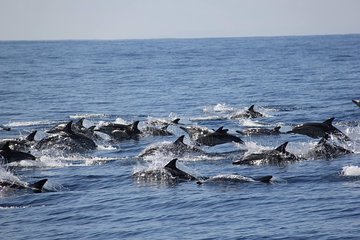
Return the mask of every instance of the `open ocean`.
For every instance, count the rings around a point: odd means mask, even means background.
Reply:
[[[289,140],[287,150],[297,155],[305,155],[319,140],[304,135],[284,134],[277,136],[240,136],[246,145],[229,143],[212,147],[200,147],[206,152],[223,154],[212,157],[187,155],[179,158],[178,167],[195,176],[224,176],[230,180],[199,185],[192,181],[173,183],[162,181],[143,181],[132,176],[141,170],[161,168],[174,157],[169,153],[141,159],[137,156],[151,145],[173,141],[185,134],[185,143],[194,145],[188,135],[176,125],[168,126],[173,136],[146,136],[139,139],[114,142],[104,135],[96,150],[81,154],[65,155],[60,152],[31,150],[38,160],[0,166],[0,178],[26,183],[32,183],[44,178],[48,179],[43,193],[4,189],[0,190],[0,238],[5,240],[52,239],[297,239],[360,239],[360,108],[350,100],[360,98],[360,35],[331,35],[325,36],[145,40],[93,41],[0,41],[0,124],[10,127],[11,131],[0,131],[0,139],[24,136],[37,129],[36,141],[46,136],[45,131],[63,122],[85,118],[84,125],[88,127],[106,122],[131,123],[139,119],[139,128],[144,129],[150,121],[158,120],[167,121],[177,118],[186,126],[202,126],[214,129],[224,126],[233,134],[248,127],[281,127],[280,131],[285,132],[304,122],[321,122],[335,116],[334,125],[353,140],[343,145],[355,153],[330,159],[308,159],[282,166],[270,165],[231,165],[246,152],[254,152],[264,149],[272,149]],[[253,119],[230,119],[231,113],[244,111],[253,104],[266,117]],[[271,184],[230,181],[234,174],[253,177],[273,175]]]

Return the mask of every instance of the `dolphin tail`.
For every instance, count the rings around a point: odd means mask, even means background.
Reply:
[[[30,188],[36,193],[40,193],[42,191],[43,187],[47,181],[49,179],[43,179],[39,181],[29,185]]]
[[[28,135],[25,139],[28,141],[34,141],[34,138],[37,132],[37,130],[34,131]]]

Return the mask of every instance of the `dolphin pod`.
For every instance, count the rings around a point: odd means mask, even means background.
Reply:
[[[138,141],[148,136],[160,136],[169,137],[176,136],[176,129],[181,129],[189,135],[185,144],[185,135],[181,135],[176,140],[168,142],[160,142],[148,145],[138,154],[137,158],[145,158],[149,156],[155,156],[159,153],[165,155],[170,155],[175,158],[163,166],[162,172],[172,179],[196,181],[200,184],[214,182],[224,182],[228,181],[241,182],[245,181],[268,182],[272,179],[271,175],[256,178],[246,177],[236,174],[230,176],[196,177],[176,167],[177,157],[190,158],[197,155],[208,157],[214,156],[214,153],[209,153],[201,149],[228,143],[246,144],[241,136],[260,136],[286,134],[300,134],[314,138],[321,138],[319,142],[308,151],[307,157],[300,157],[286,150],[288,141],[273,149],[251,153],[247,153],[243,156],[239,156],[236,161],[232,161],[232,165],[255,165],[259,164],[282,165],[308,159],[332,159],[347,154],[354,154],[351,150],[337,144],[337,141],[351,141],[351,139],[333,125],[334,117],[322,122],[307,122],[294,127],[289,132],[280,132],[280,126],[272,128],[249,128],[242,131],[238,130],[232,133],[224,126],[218,126],[216,130],[197,125],[193,126],[181,123],[179,118],[169,121],[150,121],[146,127],[141,127],[140,120],[127,124],[121,124],[114,122],[102,122],[88,128],[84,126],[84,118],[75,122],[71,121],[59,124],[45,132],[46,136],[39,141],[35,140],[37,129],[24,138],[6,139],[0,140],[0,161],[4,164],[25,160],[37,160],[30,152],[36,148],[35,154],[41,154],[43,150],[53,151],[57,150],[67,154],[90,152],[96,149],[99,141],[109,140],[109,142]],[[226,120],[242,118],[255,118],[266,117],[262,113],[255,111],[254,104],[243,113],[235,115]],[[36,189],[36,187],[17,186],[0,180],[0,186],[6,186],[14,189],[19,188]],[[157,174],[144,172],[134,175],[141,176],[153,176]],[[102,134],[107,135],[110,139],[102,138]],[[0,129],[6,130],[1,124]]]

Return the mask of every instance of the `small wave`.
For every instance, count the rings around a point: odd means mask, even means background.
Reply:
[[[73,115],[68,116],[72,119],[90,118],[109,118],[110,116],[106,114],[77,114]]]
[[[113,146],[109,145],[97,145],[97,149],[101,151],[110,151],[117,150],[117,148]]]
[[[223,116],[218,116],[216,115],[214,116],[198,117],[191,118],[188,120],[193,121],[209,121],[224,120],[228,118]]]
[[[255,180],[249,177],[242,176],[242,175],[235,174],[231,174],[227,175],[225,174],[221,174],[210,178],[209,180],[212,181],[222,181],[239,182],[254,182]]]
[[[0,168],[0,180],[6,180],[14,182],[20,182],[20,179],[12,173],[1,167]]]
[[[216,112],[225,113],[229,112],[234,111],[233,107],[231,107],[224,103],[219,103],[214,106],[208,106],[204,107],[203,112],[208,113],[212,113]]]
[[[44,120],[45,121],[41,120],[37,121],[25,121],[11,122],[7,124],[4,124],[4,126],[9,127],[23,127],[30,126],[47,125],[54,124],[58,123],[56,121]]]
[[[344,176],[360,176],[360,168],[359,166],[355,166],[351,165],[349,166],[345,166],[342,168],[341,175]]]
[[[260,127],[266,125],[255,120],[249,119],[239,119],[239,123],[243,126],[248,127]]]

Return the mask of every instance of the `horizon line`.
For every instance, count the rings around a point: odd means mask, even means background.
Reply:
[[[205,37],[207,36],[201,37],[160,37],[138,38],[73,38],[45,39],[0,39],[0,42],[42,42],[49,41],[47,42],[56,41],[131,41],[154,40],[186,40],[209,39],[242,38],[270,38],[293,37],[305,37],[328,36],[337,36],[356,35],[360,35],[360,33],[328,33],[324,34],[300,34],[286,35],[288,34],[282,35],[260,35],[238,36],[211,36]]]

